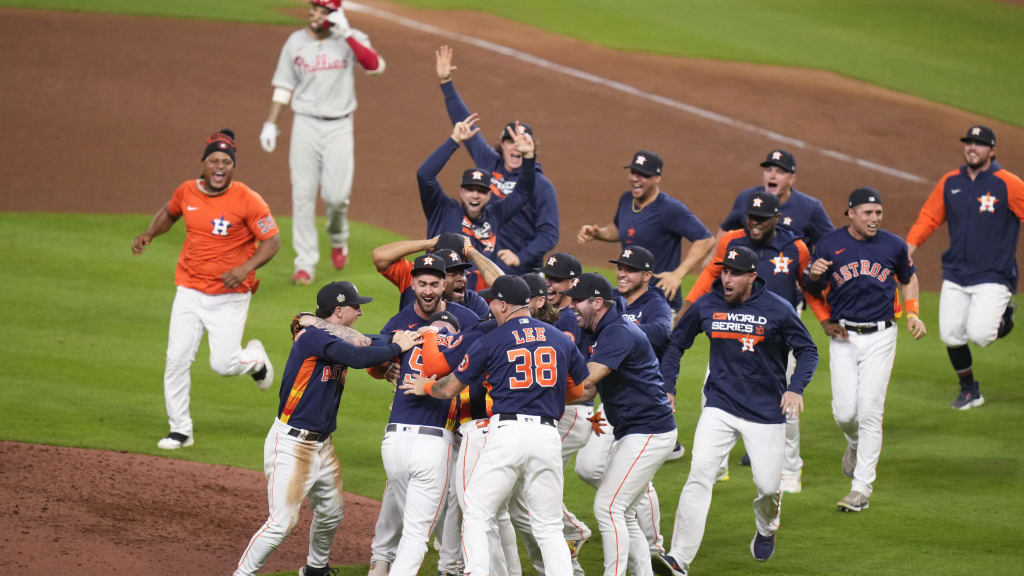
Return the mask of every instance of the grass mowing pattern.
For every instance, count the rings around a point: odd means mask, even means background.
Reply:
[[[161,383],[174,269],[185,229],[180,225],[155,240],[141,258],[129,255],[130,240],[145,227],[151,217],[0,213],[0,266],[4,271],[0,350],[0,413],[5,414],[0,439],[127,451],[261,469],[263,439],[276,411],[278,386],[260,393],[248,377],[222,378],[209,371],[207,344],[202,345],[193,370],[192,407],[197,445],[171,454],[154,447],[167,430]],[[1024,455],[1018,447],[1023,434],[1024,389],[1020,386],[1024,329],[984,350],[974,350],[975,365],[987,403],[979,409],[957,414],[946,406],[957,391],[937,330],[937,295],[922,294],[923,317],[931,332],[923,342],[913,342],[901,328],[896,364],[888,395],[884,448],[871,509],[858,515],[840,515],[833,505],[850,487],[839,467],[845,443],[831,418],[827,350],[820,328],[811,326],[823,359],[806,395],[807,411],[803,416],[804,493],[786,496],[776,555],[756,571],[766,574],[873,573],[1012,574],[1024,560],[1019,519],[1024,513]],[[333,272],[328,261],[320,263],[317,282],[307,287],[291,287],[290,221],[281,217],[284,249],[259,274],[263,281],[251,307],[245,338],[261,337],[280,372],[289,351],[288,323],[294,312],[311,309],[320,284],[344,276],[374,298],[357,327],[374,332],[397,310],[397,291],[373,270],[368,254],[373,247],[399,237],[372,227],[353,222],[352,256],[343,276]],[[335,436],[349,491],[378,499],[385,483],[379,450],[391,387],[351,370]],[[751,573],[755,568],[747,547],[753,532],[751,470],[737,465],[743,447],[734,449],[730,482],[716,486],[706,536],[693,573]],[[691,449],[707,352],[705,337],[684,358],[677,417],[682,444]],[[596,533],[581,555],[584,568],[593,575],[601,571],[601,547],[591,509],[594,491],[576,478],[569,467],[565,500]],[[689,467],[689,456],[665,465],[654,479],[661,498],[662,528],[670,538],[675,507]],[[420,573],[433,574],[437,556],[431,552]],[[343,575],[365,575],[366,565],[343,567]]]

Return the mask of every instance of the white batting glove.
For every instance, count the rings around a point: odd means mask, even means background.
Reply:
[[[276,125],[271,122],[265,122],[259,137],[261,147],[268,153],[272,153],[276,147],[276,141],[279,131]]]
[[[351,30],[350,25],[344,13],[343,9],[340,8],[332,12],[326,17],[326,20],[332,23],[340,34],[347,38],[351,36]]]

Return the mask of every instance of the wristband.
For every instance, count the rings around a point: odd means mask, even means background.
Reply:
[[[919,314],[919,300],[916,298],[912,299],[904,299],[904,307],[909,317],[911,314],[915,315]]]
[[[428,380],[424,386],[424,391],[428,396],[432,396],[432,390],[435,383],[435,381],[433,380]]]

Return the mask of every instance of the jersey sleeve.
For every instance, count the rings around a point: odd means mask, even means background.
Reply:
[[[725,231],[730,231],[743,228],[744,206],[744,199],[745,195],[742,191],[736,198],[730,211],[719,227]]]
[[[440,377],[448,374],[451,370],[448,360],[441,351],[438,344],[437,332],[433,331],[426,331],[424,335],[422,349],[422,357],[423,363],[422,374],[432,377]]]
[[[710,291],[714,281],[721,276],[722,268],[721,263],[725,257],[728,245],[732,240],[745,234],[744,229],[729,231],[720,238],[716,246],[712,261],[704,268],[685,299],[691,303],[696,301],[702,295]]]
[[[1004,181],[1006,185],[1008,198],[1008,208],[1024,223],[1024,181],[1011,173],[1001,170],[995,174]]]
[[[613,324],[605,328],[601,334],[599,341],[594,347],[594,352],[589,361],[601,364],[612,370],[618,369],[621,363],[633,349],[634,341],[625,327]]]
[[[531,200],[536,180],[536,157],[528,159],[524,158],[520,172],[519,178],[516,184],[515,193],[498,200],[491,199],[489,205],[493,204],[499,222],[505,222],[514,216]]]
[[[567,372],[568,376],[577,384],[581,385],[589,376],[589,371],[586,365],[586,361],[577,347],[570,342],[568,346],[569,351],[568,356],[569,363]]]
[[[691,347],[697,334],[701,331],[700,315],[701,301],[699,300],[689,307],[672,332],[661,362],[661,371],[664,382],[666,393],[675,394],[681,359],[685,351]]]
[[[818,361],[817,347],[803,323],[793,309],[786,309],[786,315],[782,326],[783,336],[788,347],[792,350],[796,360],[796,366],[789,385],[789,390],[801,394],[813,377]]]
[[[380,58],[377,52],[372,48],[368,35],[361,31],[353,29],[351,35],[345,40],[355,55],[356,59],[365,70],[370,71],[376,71],[380,66]]]
[[[826,303],[821,298],[808,293],[805,286],[806,279],[805,274],[809,267],[810,261],[810,254],[806,244],[802,239],[796,239],[795,243],[798,253],[798,259],[797,280],[801,289],[805,294],[805,300],[809,308],[819,322],[829,319],[830,312]]]
[[[901,284],[907,284],[916,271],[915,265],[910,257],[907,244],[900,238],[894,235],[894,239],[899,246],[897,251],[895,273],[897,278]]]
[[[666,228],[692,242],[713,236],[707,227],[698,219],[694,213],[681,203],[672,202],[671,208],[662,212],[662,221]]]
[[[385,271],[380,274],[397,287],[399,292],[403,292],[412,285],[412,271],[414,264],[403,258],[388,267]]]
[[[417,172],[417,180],[420,194],[421,204],[425,215],[429,221],[431,216],[440,209],[448,197],[444,193],[437,177],[448,161],[458,148],[458,144],[450,138],[446,138],[444,142],[425,160]]]
[[[273,86],[293,91],[298,84],[298,78],[292,65],[293,56],[292,51],[293,42],[290,36],[282,48],[272,80]]]
[[[167,210],[170,215],[175,218],[179,218],[183,212],[183,207],[185,191],[185,186],[181,184],[172,194],[172,196],[167,205]]]
[[[336,363],[343,364],[357,369],[368,368],[375,366],[390,360],[401,353],[401,348],[396,344],[391,343],[374,345],[363,347],[357,347],[337,338],[327,346],[324,352],[324,357]]]
[[[671,309],[664,297],[660,296],[652,299],[646,311],[648,320],[638,326],[645,335],[655,351],[660,350],[665,346],[672,328],[672,322],[673,314]]]
[[[810,276],[809,266],[803,273],[804,277],[804,286],[808,293],[819,295],[827,288],[830,274],[832,269],[831,265],[816,281],[811,279]],[[827,250],[819,244],[815,246],[813,253],[810,259],[810,264],[821,258],[826,260],[830,260]]]
[[[922,207],[916,220],[912,226],[907,236],[907,242],[917,247],[921,246],[928,238],[946,219],[946,212],[944,202],[944,195],[945,181],[957,172],[951,172],[943,177],[936,185]]]
[[[246,211],[246,222],[248,227],[255,237],[262,241],[279,234],[279,230],[271,213],[268,205],[261,195],[252,190],[248,190],[248,207]]]
[[[834,229],[833,223],[826,212],[822,203],[814,198],[814,205],[810,215],[810,221],[807,227],[805,236],[807,244],[811,246],[816,245],[819,239]]]
[[[471,386],[481,386],[485,378],[485,371],[488,359],[488,351],[483,345],[481,340],[477,340],[471,344],[459,364],[454,373],[458,380],[463,384]]]
[[[487,143],[483,135],[479,132],[464,143],[466,148],[477,167],[491,169],[499,165],[502,159],[501,155]],[[453,81],[441,83],[441,89],[445,99],[446,110],[453,125],[466,119],[472,113],[461,98],[454,85]]]
[[[538,168],[533,195],[530,201],[533,206],[536,217],[534,222],[535,232],[533,239],[522,248],[518,255],[522,264],[534,262],[555,248],[559,240],[559,215],[557,198],[555,190],[550,181],[541,175]]]

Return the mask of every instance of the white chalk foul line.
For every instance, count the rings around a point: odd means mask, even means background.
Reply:
[[[759,135],[794,148],[816,152],[836,160],[915,183],[929,183],[927,179],[909,172],[819,146],[743,121],[674,99],[641,90],[633,86],[560,64],[505,46],[431,25],[354,2],[345,2],[346,10],[366,14],[423,32],[462,42],[496,53],[520,60],[524,62],[587,82],[603,86],[629,95],[674,109],[735,129]]]

